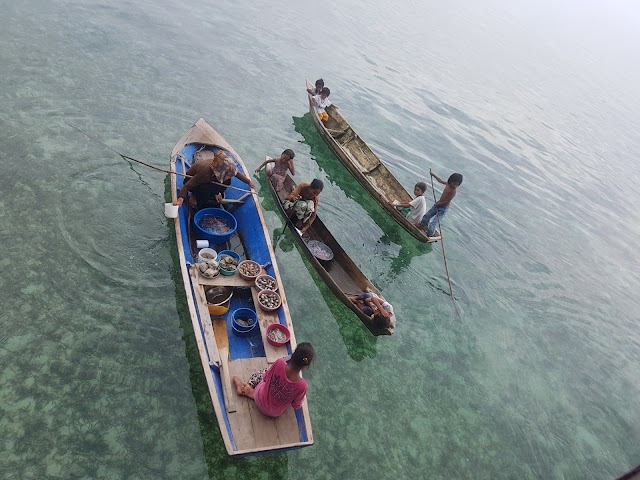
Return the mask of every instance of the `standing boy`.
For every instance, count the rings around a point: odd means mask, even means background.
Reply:
[[[423,217],[419,226],[426,230],[427,237],[431,237],[435,236],[436,228],[438,221],[438,216],[441,220],[448,211],[451,202],[455,196],[458,188],[461,184],[463,180],[463,176],[461,174],[457,173],[452,174],[446,182],[431,171],[430,175],[440,183],[446,185],[440,198]]]

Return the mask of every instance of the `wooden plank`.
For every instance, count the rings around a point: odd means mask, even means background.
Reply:
[[[197,272],[197,282],[202,285],[213,286],[250,287],[255,285],[254,281],[246,280],[242,278],[239,274],[235,274],[230,276],[225,276],[220,273],[217,277],[211,278],[207,278],[202,275],[198,268],[194,268]]]
[[[209,363],[219,366],[221,365],[220,358],[214,334],[210,316],[204,295],[204,290],[197,282],[196,277],[194,272],[197,271],[197,267],[193,266],[190,269],[190,275],[194,285],[196,307],[199,312],[204,332],[204,339],[209,358]]]
[[[294,443],[300,441],[300,434],[296,417],[295,412],[293,408],[288,408],[285,413],[276,419],[275,423],[280,443]]]
[[[254,401],[250,401],[249,410],[255,442],[257,448],[275,447],[281,444],[276,426],[275,419],[266,416],[260,412]],[[242,363],[244,374],[241,378],[246,382],[254,372],[262,369],[267,368],[264,357],[247,359]]]
[[[238,450],[255,449],[256,445],[249,407],[249,403],[253,403],[253,400],[243,396],[238,396],[235,392],[235,384],[234,387],[234,395],[236,395],[236,412],[228,414],[229,421],[233,435],[235,445]],[[249,378],[244,378],[245,374],[243,367],[244,358],[237,360],[233,360],[229,362],[229,371],[231,376],[237,376],[245,382]]]
[[[229,370],[229,348],[227,326],[226,320],[223,318],[216,318],[213,322],[213,326],[221,362],[220,371],[223,389],[223,394],[227,412],[231,413],[236,411],[235,402],[235,390],[231,383],[231,376]]]
[[[252,288],[252,296],[257,316],[266,355],[267,362],[270,364],[275,362],[279,358],[286,357],[288,354],[286,346],[276,347],[270,344],[267,339],[266,332],[266,328],[273,323],[279,323],[278,311],[272,312],[265,311],[259,306],[257,289]],[[287,315],[287,327],[291,332],[292,330],[290,319]]]

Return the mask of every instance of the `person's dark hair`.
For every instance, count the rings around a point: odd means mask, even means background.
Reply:
[[[296,348],[291,357],[291,361],[292,365],[298,368],[309,366],[313,360],[315,354],[313,346],[308,342],[305,342],[298,344]]]
[[[424,192],[426,192],[427,188],[427,184],[424,182],[417,182],[415,186],[420,189]]]
[[[327,87],[323,87],[320,93],[322,94],[326,94],[326,96],[329,96],[330,94],[330,89]]]
[[[461,174],[457,173],[453,173],[449,178],[447,184],[456,183],[461,184],[463,180],[463,176]]]
[[[317,80],[316,79],[315,86],[317,87],[319,86],[321,90],[324,86],[324,82],[322,78],[321,78]]]
[[[315,179],[311,182],[310,187],[310,188],[315,189],[322,191],[324,186],[322,181],[318,179]]]
[[[288,155],[290,159],[294,159],[295,155],[295,153],[290,149],[285,149],[282,154],[284,155],[284,154]]]
[[[389,327],[391,322],[389,317],[384,317],[382,314],[378,313],[373,316],[373,325],[376,330],[381,330],[385,329]]]

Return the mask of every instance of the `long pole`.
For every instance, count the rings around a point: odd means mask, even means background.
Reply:
[[[440,221],[440,217],[438,212],[438,208],[436,206],[436,214],[441,238],[440,240],[442,244],[442,250],[445,269],[447,276],[450,293],[451,298],[456,312],[459,318],[461,318],[461,315],[453,294],[452,283],[448,268],[448,264],[446,256],[443,233]],[[430,168],[430,174],[432,190],[434,201],[434,206],[437,202],[433,180],[433,175],[431,175],[432,172]]]
[[[191,176],[184,173],[177,172],[164,169],[158,167],[136,159],[128,156],[121,153],[92,136],[83,131],[77,127],[68,122],[64,122],[73,128],[84,135],[103,146],[115,153],[125,160],[135,162],[161,172],[172,174],[180,175],[186,178],[191,178]],[[253,193],[253,191],[240,188],[213,181],[210,182],[210,183],[235,190],[241,191],[247,193]]]

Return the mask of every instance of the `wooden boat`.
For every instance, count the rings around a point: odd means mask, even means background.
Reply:
[[[288,174],[284,181],[283,190],[277,191],[272,182],[268,181],[272,195],[291,232],[307,258],[339,300],[352,310],[374,335],[392,335],[396,324],[395,314],[391,314],[390,327],[381,329],[376,327],[372,318],[364,313],[349,300],[349,296],[359,295],[365,292],[372,292],[382,297],[379,291],[358,267],[342,248],[318,216],[302,237],[298,230],[285,213],[283,202],[296,185],[292,178]],[[314,246],[314,241],[326,245],[333,254],[333,258],[329,260],[320,260],[309,247]],[[267,173],[271,170],[274,164],[267,164]]]
[[[432,243],[441,240],[439,236],[429,237],[423,231],[412,225],[399,210],[390,204],[396,202],[405,203],[411,201],[412,197],[370,148],[358,135],[336,107],[329,107],[326,112],[330,118],[323,123],[318,116],[316,107],[312,104],[312,95],[308,93],[309,108],[312,120],[320,134],[335,154],[355,178],[393,219],[414,237],[422,242]],[[313,89],[314,85],[307,80],[307,89]]]
[[[258,305],[256,288],[251,288],[254,282],[245,280],[237,273],[231,276],[220,275],[211,279],[202,276],[194,259],[196,236],[187,202],[183,204],[175,221],[175,226],[180,265],[190,315],[213,407],[228,455],[237,456],[285,451],[312,445],[313,438],[307,401],[297,410],[290,408],[279,418],[269,418],[258,410],[253,400],[237,395],[231,379],[234,374],[246,381],[253,372],[267,367],[278,359],[290,355],[297,345],[284,291],[262,211],[255,194],[248,194],[228,188],[225,197],[233,207],[227,209],[233,214],[238,224],[237,233],[224,245],[210,246],[216,250],[233,249],[244,259],[248,258],[259,263],[264,271],[276,279],[283,305],[275,312],[264,312]],[[234,159],[240,171],[250,175],[239,155],[208,123],[201,118],[180,140],[173,149],[170,160],[171,172],[183,173],[190,167],[195,151],[204,148],[216,152],[221,149]],[[208,310],[206,291],[215,286],[232,287],[234,293],[229,305],[229,309],[221,318],[213,321]],[[232,311],[241,306],[256,310],[259,327],[254,328],[255,335],[241,338],[232,332]],[[267,342],[265,330],[270,323],[284,324],[291,333],[291,341],[284,347],[275,347]],[[171,173],[171,198],[175,201],[184,180],[184,176]],[[245,189],[246,185],[234,177],[230,186]]]

